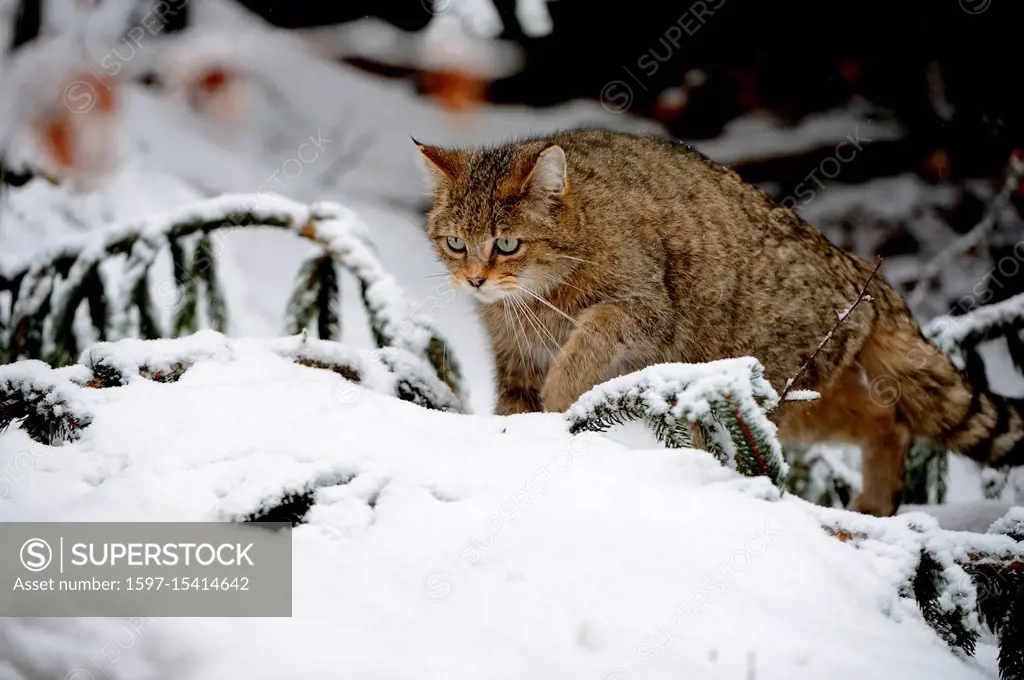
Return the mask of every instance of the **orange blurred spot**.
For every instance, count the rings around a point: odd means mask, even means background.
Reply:
[[[74,75],[63,90],[63,99],[60,105],[55,106],[31,123],[43,149],[57,169],[90,172],[89,168],[95,169],[104,166],[103,158],[97,157],[97,141],[101,147],[104,140],[88,139],[82,135],[95,135],[100,128],[95,127],[96,121],[111,121],[117,110],[117,99],[114,81],[88,73]],[[114,145],[114,139],[109,139],[110,146]]]
[[[438,99],[444,108],[454,113],[464,113],[473,109],[481,102],[485,100],[488,83],[485,79],[457,70],[452,69],[442,71],[426,72],[421,76],[424,89],[434,97]]]
[[[212,69],[203,73],[197,78],[196,87],[201,90],[207,92],[214,92],[223,89],[228,83],[231,77],[224,69]]]
[[[74,160],[73,143],[74,139],[69,118],[65,115],[36,124],[45,151],[58,167],[65,169],[72,167]]]
[[[112,113],[116,111],[117,106],[115,90],[114,84],[107,79],[99,78],[89,74],[84,80],[92,86],[96,94],[96,110],[102,113]]]
[[[931,153],[924,161],[924,167],[926,171],[945,181],[949,179],[951,171],[951,160],[948,154],[942,148]]]
[[[246,75],[242,72],[222,65],[210,65],[199,70],[185,74],[179,82],[184,89],[190,107],[198,114],[209,120],[222,125],[229,125],[240,121],[249,103]]]

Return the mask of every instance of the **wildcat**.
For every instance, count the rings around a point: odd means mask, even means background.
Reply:
[[[894,514],[902,499],[904,461],[912,438],[922,436],[990,465],[1017,465],[1024,462],[1024,402],[973,390],[945,356],[924,338],[900,295],[876,277],[867,262],[832,245],[821,233],[729,169],[672,140],[594,130],[577,130],[485,148],[463,149],[441,148],[417,143],[433,183],[433,206],[427,218],[427,234],[454,281],[469,290],[477,301],[493,347],[499,391],[496,414],[566,410],[583,392],[608,379],[661,362],[700,362],[749,355],[763,363],[766,377],[780,392],[866,286],[870,301],[859,303],[793,385],[820,392],[820,400],[784,403],[772,414],[782,438],[793,441],[846,441],[862,445],[864,485],[852,508],[879,516]]]

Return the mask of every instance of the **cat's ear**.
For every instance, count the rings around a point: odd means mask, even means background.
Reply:
[[[565,195],[568,190],[568,181],[565,151],[556,144],[552,144],[543,150],[537,158],[524,184],[530,191],[543,196],[559,198]]]
[[[432,180],[445,179],[453,182],[465,168],[466,162],[465,155],[461,152],[423,144],[412,138],[420,152],[426,169]]]

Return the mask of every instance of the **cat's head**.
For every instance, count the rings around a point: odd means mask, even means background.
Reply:
[[[561,283],[562,278],[578,265],[579,258],[575,257],[574,200],[571,190],[564,150],[555,143],[537,142],[474,150],[442,149],[417,142],[434,195],[434,205],[427,219],[427,232],[439,257],[449,270],[453,281],[470,292],[481,302],[490,303],[517,292],[528,298],[530,293],[541,294]]]

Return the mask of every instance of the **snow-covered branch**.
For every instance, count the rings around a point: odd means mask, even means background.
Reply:
[[[776,427],[765,415],[779,402],[779,397],[763,375],[763,367],[752,356],[697,364],[666,364],[656,365],[606,382],[585,393],[567,412],[571,432],[600,431],[629,420],[643,420],[649,424],[658,438],[671,448],[694,447],[697,437],[723,464],[734,465],[743,475],[766,476],[779,487],[789,471],[776,434]]]
[[[79,439],[81,429],[92,423],[92,415],[75,396],[76,386],[64,377],[56,373],[47,365],[39,361],[26,361],[0,367],[0,433],[17,420],[22,428],[33,440],[50,445],[56,445]]]
[[[105,233],[101,240],[72,242],[58,247],[18,272],[0,273],[0,293],[7,289],[12,299],[0,354],[0,359],[44,358],[53,363],[69,363],[78,355],[78,341],[73,322],[82,303],[88,301],[97,336],[101,339],[134,336],[150,339],[166,336],[152,312],[149,273],[160,251],[170,250],[174,272],[173,284],[180,300],[175,311],[173,334],[198,331],[200,291],[205,291],[205,307],[212,327],[223,331],[227,323],[227,311],[216,270],[216,252],[209,235],[219,229],[264,227],[286,229],[321,246],[329,260],[317,260],[346,268],[360,283],[361,294],[377,344],[381,347],[394,347],[426,359],[453,390],[459,391],[459,371],[437,331],[417,315],[395,279],[385,270],[366,238],[367,228],[355,212],[336,203],[319,203],[308,206],[271,194],[254,195],[227,195],[122,225]],[[339,291],[332,267],[320,266],[298,278],[300,285],[290,306],[293,333],[304,329],[317,315],[317,329],[336,333],[340,323],[328,316],[336,310]],[[117,296],[107,295],[98,272],[100,264],[115,258],[125,262]],[[190,257],[186,247],[189,238],[196,240]]]
[[[968,354],[976,349],[979,344],[1024,329],[1024,293],[999,303],[983,306],[967,314],[958,316],[944,315],[931,320],[923,329],[924,335],[944,352],[959,369],[964,370],[968,364]]]
[[[827,532],[847,543],[872,554],[873,558],[884,564],[901,598],[919,609],[924,618],[951,647],[971,656],[980,633],[982,619],[1000,638],[1000,671],[1003,678],[1024,677],[1024,654],[1019,633],[1024,627],[1024,547],[1020,541],[1024,536],[1024,510],[1015,507],[994,523],[985,534],[942,530],[934,518],[917,512],[889,518],[876,518],[836,509],[814,507],[815,511]]]
[[[256,352],[269,357],[275,356],[300,365],[336,373],[344,380],[333,393],[340,406],[350,406],[361,399],[361,389],[398,398],[431,409],[459,413],[463,411],[461,400],[436,374],[427,362],[403,349],[390,347],[368,350],[351,348],[336,342],[308,338],[304,335],[267,340],[259,339],[231,340],[216,331],[204,330],[183,338],[152,340],[129,339],[95,344],[83,352],[77,364],[56,369],[40,361],[31,360],[0,366],[0,432],[15,422],[34,440],[47,445],[55,445],[78,439],[81,430],[91,424],[93,418],[87,405],[92,390],[126,385],[140,381],[175,383],[196,364],[205,361],[232,362],[242,353]]]
[[[971,656],[981,631],[978,613],[978,594],[974,583],[954,556],[966,557],[967,553],[954,534],[940,529],[937,520],[924,514],[909,514],[888,518],[877,518],[846,511],[814,506],[825,530],[837,538],[873,555],[876,559],[888,562],[893,584],[900,597],[917,606],[925,619],[949,646]],[[1011,539],[993,537],[992,548],[1013,546],[1019,551]],[[979,537],[974,543],[981,545],[984,537]]]

